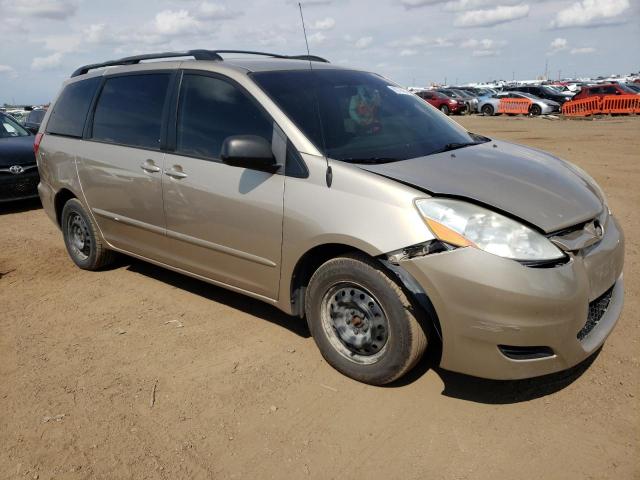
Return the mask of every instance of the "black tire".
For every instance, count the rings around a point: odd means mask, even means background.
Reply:
[[[495,112],[494,106],[490,104],[486,104],[482,106],[481,111],[484,115],[493,116]]]
[[[530,108],[530,114],[534,116],[538,116],[542,114],[542,110],[540,106],[536,104],[532,104]]]
[[[328,363],[342,373],[356,380],[373,385],[383,385],[398,379],[410,370],[421,358],[427,346],[427,337],[417,317],[422,311],[414,307],[397,282],[375,261],[363,255],[354,254],[332,259],[320,266],[310,280],[305,296],[305,308],[310,331],[321,353]],[[344,342],[340,335],[350,335],[361,326],[364,331],[361,338],[368,335],[372,342],[379,342],[384,337],[384,344],[371,346],[378,349],[373,353],[363,353],[366,346],[358,348]],[[335,306],[353,317],[340,327],[344,333],[339,333],[336,318],[340,318]],[[354,300],[344,296],[349,289]],[[359,312],[355,316],[351,307]],[[386,327],[380,327],[383,320]],[[371,296],[365,299],[364,294]]]
[[[446,105],[441,105],[439,109],[440,109],[440,111],[446,115],[450,115],[450,108]]]
[[[69,200],[63,207],[61,219],[61,226],[66,247],[69,255],[76,265],[80,268],[86,270],[97,270],[106,266],[114,260],[115,253],[106,248],[102,239],[98,233],[98,229],[92,218],[87,214],[81,202],[74,198]]]

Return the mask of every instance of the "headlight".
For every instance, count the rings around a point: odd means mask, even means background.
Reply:
[[[504,216],[473,204],[451,199],[417,199],[416,205],[430,230],[441,241],[456,246],[463,247],[470,246],[506,258],[524,261],[542,261],[560,259],[565,255],[544,236],[524,225]]]
[[[458,103],[457,100],[452,100],[450,101],[454,104],[457,104]]]

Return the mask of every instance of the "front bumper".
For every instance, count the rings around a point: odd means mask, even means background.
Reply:
[[[623,285],[624,237],[615,218],[609,217],[605,237],[598,243],[574,254],[568,263],[551,268],[534,268],[472,248],[465,248],[400,261],[400,266],[417,281],[431,300],[439,319],[443,342],[441,364],[445,369],[491,379],[518,379],[543,375],[567,369],[586,359],[602,345],[614,326],[623,308]],[[546,347],[552,354],[538,358],[509,358],[499,347]],[[609,295],[606,309],[595,324],[590,324],[586,335],[583,329],[589,318],[589,309]]]

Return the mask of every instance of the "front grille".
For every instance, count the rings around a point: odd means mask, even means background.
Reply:
[[[38,195],[37,186],[39,182],[39,176],[37,171],[16,175],[11,174],[0,176],[0,201]]]
[[[597,326],[607,309],[610,303],[615,284],[602,295],[593,301],[589,303],[589,308],[587,320],[584,326],[577,334],[577,339],[581,341],[588,336],[591,331]]]

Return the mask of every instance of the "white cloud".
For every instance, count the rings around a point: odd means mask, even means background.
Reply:
[[[491,7],[501,5],[511,5],[520,3],[522,0],[456,0],[452,1],[448,1],[445,5],[444,10],[449,11],[457,12],[475,9],[481,9],[485,7]]]
[[[581,54],[588,54],[593,53],[597,50],[596,49],[592,47],[582,47],[578,48],[574,48],[570,50],[570,54],[572,55]]]
[[[454,26],[463,28],[474,27],[486,27],[509,22],[529,16],[530,8],[528,4],[511,6],[498,6],[492,9],[480,10],[472,10],[459,14],[454,21]]]
[[[489,50],[506,45],[507,41],[489,39],[485,38],[480,40],[474,39],[469,39],[461,42],[460,47],[463,48],[479,49],[484,50]]]
[[[417,54],[418,52],[417,50],[413,49],[404,49],[400,51],[399,55],[402,57],[413,56]]]
[[[322,43],[323,42],[327,39],[326,35],[319,31],[313,34],[308,36],[309,43],[318,44]]]
[[[78,6],[76,0],[5,0],[0,2],[0,9],[1,11],[23,16],[33,17],[57,20],[64,20],[74,15]]]
[[[453,42],[450,40],[442,37],[438,37],[434,39],[430,39],[419,35],[414,35],[414,36],[403,39],[393,41],[389,43],[389,46],[394,47],[405,47],[410,48],[422,46],[426,47],[430,46],[439,47],[448,47],[453,46]]]
[[[55,52],[49,56],[43,57],[37,57],[33,59],[31,66],[32,70],[46,70],[55,68],[61,65],[62,59],[62,52]]]
[[[316,21],[309,26],[310,29],[317,30],[329,30],[334,28],[336,24],[335,19],[331,18],[332,17],[329,17],[319,20]]]
[[[407,9],[416,8],[432,5],[440,4],[448,2],[450,0],[401,0],[401,4]]]
[[[6,65],[0,64],[0,75],[7,75],[12,78],[15,78],[17,75],[14,68],[8,65]]]
[[[355,43],[355,47],[361,49],[363,49],[371,45],[373,41],[373,38],[369,36],[365,36],[358,39]]]
[[[203,18],[209,20],[217,20],[228,19],[236,17],[241,14],[238,12],[228,10],[226,6],[205,1],[201,3],[198,9],[198,18]]]
[[[625,19],[619,17],[630,8],[629,0],[581,0],[562,10],[557,13],[555,18],[551,23],[551,28],[588,27],[592,27],[621,22]]]
[[[191,15],[189,11],[183,9],[178,11],[168,10],[162,11],[156,14],[154,24],[157,33],[167,35],[181,35],[187,33],[192,33],[199,30],[201,26],[201,23]]]
[[[485,49],[483,50],[475,50],[472,52],[472,56],[475,57],[491,57],[496,56],[500,53],[499,52],[498,50]]]
[[[568,43],[567,39],[563,38],[555,38],[550,44],[549,49],[550,47],[549,54],[553,54],[563,50],[566,50],[568,47]]]

